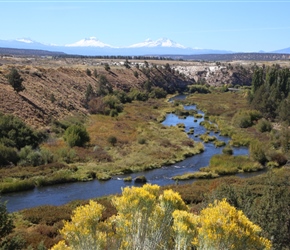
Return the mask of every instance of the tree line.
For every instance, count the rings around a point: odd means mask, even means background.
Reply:
[[[278,65],[273,65],[270,67],[265,67],[265,66],[256,69],[253,75],[252,82],[252,88],[251,92],[249,96],[249,100],[253,108],[259,110],[263,115],[265,117],[271,120],[276,120],[283,121],[290,124],[290,97],[289,93],[290,89],[290,72],[289,68],[282,68]]]

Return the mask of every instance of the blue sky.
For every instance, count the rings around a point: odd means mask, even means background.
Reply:
[[[192,0],[184,1],[154,1],[147,0],[123,1],[119,0],[113,1],[48,1],[44,0],[26,1],[22,0],[16,1],[0,1],[1,18],[0,27],[0,40],[7,40],[21,38],[28,38],[43,43],[50,43],[60,45],[69,44],[92,36],[107,44],[115,46],[127,46],[144,41],[148,38],[155,40],[164,37],[168,38],[185,46],[195,48],[229,50],[238,52],[265,51],[271,51],[290,47],[290,1],[248,1],[244,0],[222,1],[196,1]]]

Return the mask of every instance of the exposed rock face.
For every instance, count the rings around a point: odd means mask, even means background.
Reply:
[[[252,77],[252,69],[249,65],[245,66],[238,65],[211,63],[196,63],[196,65],[189,65],[185,66],[175,65],[175,69],[184,74],[188,77],[194,79],[195,82],[208,84],[212,86],[220,86],[224,84],[231,85],[250,85],[252,80],[251,75]]]

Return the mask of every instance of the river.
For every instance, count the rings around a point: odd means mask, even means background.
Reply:
[[[204,167],[208,165],[210,159],[213,155],[222,153],[222,147],[217,148],[211,143],[205,143],[205,151],[202,153],[188,158],[176,164],[169,166],[164,166],[158,169],[148,171],[125,175],[114,176],[111,180],[103,181],[94,180],[89,182],[80,182],[64,184],[42,187],[38,187],[33,190],[15,193],[3,194],[1,198],[2,201],[7,201],[7,210],[11,212],[42,205],[61,205],[74,200],[94,198],[112,194],[121,193],[122,188],[128,186],[139,185],[132,182],[124,182],[123,178],[130,176],[134,178],[141,175],[144,175],[149,183],[162,186],[176,183],[171,177],[189,172],[198,171],[200,167]],[[198,124],[204,119],[200,118],[194,123],[194,116],[189,116],[184,119],[179,118],[174,114],[168,114],[162,124],[166,126],[173,126],[179,123],[183,123],[185,126],[185,131],[189,131],[190,128],[194,127],[194,134],[202,134],[206,131],[204,127]],[[248,148],[244,147],[240,147],[238,148],[234,148],[234,155],[248,155]],[[228,142],[231,138],[214,134],[218,139]],[[242,177],[248,177],[252,175],[257,175],[257,173],[253,173],[251,174],[238,174]],[[185,109],[196,109],[194,105],[186,106]],[[200,141],[201,140],[193,135],[188,135],[196,141]],[[195,180],[189,180],[187,181],[180,181],[179,183],[190,183]],[[199,113],[203,114],[200,110]]]

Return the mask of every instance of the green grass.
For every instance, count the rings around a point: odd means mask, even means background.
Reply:
[[[0,183],[0,193],[5,193],[21,191],[29,190],[34,189],[35,185],[34,181],[31,179],[24,180],[14,179],[4,179],[3,182]]]
[[[211,142],[213,142],[217,140],[218,139],[214,136],[211,136],[206,133],[199,136],[199,137],[202,141],[206,143]]]
[[[222,147],[226,145],[226,143],[224,141],[216,140],[213,142],[216,147]]]
[[[221,154],[223,155],[214,155],[210,160],[209,166],[201,168],[200,171],[201,171],[218,174],[219,175],[224,175],[235,174],[241,172],[253,172],[264,169],[263,168],[263,166],[257,162],[253,161],[249,157],[245,156],[236,156]]]
[[[174,176],[172,179],[177,181],[180,180],[198,179],[209,179],[218,177],[220,175],[218,175],[214,173],[208,172],[204,172],[198,171],[200,172],[188,173],[181,175]]]

